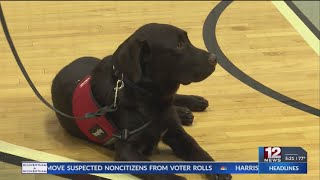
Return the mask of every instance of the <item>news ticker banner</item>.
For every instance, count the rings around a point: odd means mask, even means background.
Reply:
[[[82,162],[22,162],[22,173],[37,174],[37,173],[52,174],[307,174],[307,153],[301,148],[297,147],[291,148],[293,147],[259,147],[259,162],[150,162]],[[293,161],[292,159],[287,157],[295,157]]]

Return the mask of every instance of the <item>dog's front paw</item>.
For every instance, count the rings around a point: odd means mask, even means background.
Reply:
[[[191,125],[193,122],[194,117],[192,113],[188,108],[184,107],[182,107],[176,106],[176,111],[180,119],[182,125]]]
[[[214,174],[212,175],[208,175],[207,178],[208,176],[208,180],[231,180],[232,178],[233,177],[229,174]]]
[[[187,106],[191,111],[195,111],[198,112],[203,111],[209,106],[209,102],[204,98],[200,96],[191,95],[190,98],[190,102],[188,106]]]

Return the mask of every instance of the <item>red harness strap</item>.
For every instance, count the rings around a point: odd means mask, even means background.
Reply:
[[[117,132],[117,129],[109,120],[104,117],[106,116],[101,116],[93,118],[81,120],[77,119],[76,122],[77,125],[84,135],[85,135],[92,141],[101,144],[107,144],[111,142],[113,133]],[[73,115],[79,117],[84,117],[86,113],[91,112],[96,112],[99,108],[93,97],[91,92],[91,88],[90,84],[91,76],[87,76],[80,81],[74,91],[72,103]]]

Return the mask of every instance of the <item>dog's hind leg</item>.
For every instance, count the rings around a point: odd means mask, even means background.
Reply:
[[[192,95],[182,95],[176,94],[174,98],[174,103],[177,107],[178,106],[186,107],[192,111],[196,112],[200,112],[205,110],[209,105],[208,101],[204,98],[200,96]]]
[[[133,146],[133,145],[128,142],[122,141],[119,140],[115,145],[115,160],[118,161],[150,161],[146,156],[136,150]],[[136,176],[144,180],[185,180],[187,179],[181,176],[178,176],[174,174],[134,174],[134,176]]]

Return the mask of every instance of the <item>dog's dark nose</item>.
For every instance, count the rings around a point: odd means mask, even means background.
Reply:
[[[216,55],[212,54],[211,53],[208,59],[208,60],[211,64],[216,65],[217,62]]]

